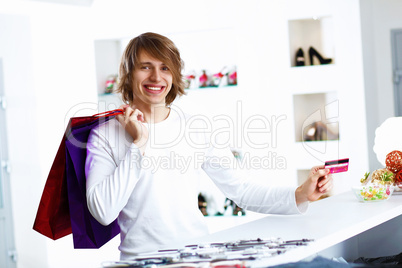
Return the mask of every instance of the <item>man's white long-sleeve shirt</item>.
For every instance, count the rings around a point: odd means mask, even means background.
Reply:
[[[223,193],[240,207],[245,209],[263,213],[294,214],[307,210],[307,203],[297,206],[295,199],[295,187],[273,187],[244,178],[233,168],[234,158],[229,148],[220,149],[211,137],[213,131],[205,117],[183,115],[179,110],[172,108],[168,118],[157,124],[145,124],[149,131],[149,136],[144,156],[141,154],[137,146],[132,143],[132,139],[125,131],[118,121],[114,119],[100,125],[92,130],[88,140],[86,166],[87,188],[87,201],[90,212],[101,224],[108,225],[117,218],[121,231],[121,243],[119,247],[122,259],[129,259],[139,253],[156,250],[168,244],[205,235],[208,231],[204,218],[198,208],[198,186],[197,173],[203,169]]]

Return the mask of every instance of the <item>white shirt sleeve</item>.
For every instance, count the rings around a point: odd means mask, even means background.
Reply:
[[[279,187],[269,186],[267,182],[262,180],[255,180],[247,178],[236,168],[233,165],[233,161],[237,161],[233,156],[229,148],[225,149],[211,149],[202,166],[202,168],[214,182],[227,198],[231,199],[240,207],[247,210],[263,213],[282,214],[295,214],[307,212],[308,202],[303,203],[297,206],[295,198],[295,191],[297,187]]]
[[[142,156],[137,146],[133,144],[129,147],[123,159],[119,160],[115,155],[112,147],[104,136],[97,129],[93,129],[89,137],[87,145],[87,155],[85,167],[86,179],[87,179],[86,190],[87,202],[89,210],[95,219],[105,226],[114,221],[126,204],[140,176]]]

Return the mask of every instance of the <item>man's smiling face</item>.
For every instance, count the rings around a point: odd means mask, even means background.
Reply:
[[[161,61],[157,59],[152,57],[148,54],[142,50],[139,55],[138,59],[138,63],[135,68],[133,74],[133,84],[134,104],[142,105],[146,104],[151,105],[161,104],[165,104],[165,99],[169,92],[172,86],[173,77],[171,72],[167,66]]]

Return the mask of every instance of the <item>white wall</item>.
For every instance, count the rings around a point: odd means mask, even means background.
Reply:
[[[391,29],[402,29],[402,19],[401,15],[402,9],[402,2],[397,0],[388,0],[384,1],[376,0],[361,0],[362,38],[364,53],[364,64],[366,97],[367,124],[368,144],[370,160],[370,169],[373,170],[384,167],[384,163],[379,163],[372,149],[374,144],[375,133],[375,129],[381,125],[387,118],[395,116],[395,111],[393,89],[392,58],[391,45]]]
[[[36,263],[40,266],[47,266],[47,253],[44,249],[46,241],[32,231],[33,220],[37,210],[37,195],[42,189],[40,177],[42,173],[38,156],[40,153],[37,129],[37,112],[36,93],[34,85],[32,53],[32,45],[30,21],[28,17],[21,15],[5,15],[0,13],[0,56],[3,60],[5,94],[7,102],[6,118],[7,122],[7,129],[9,156],[12,169],[10,175],[15,244],[22,267],[29,267],[29,263]]]

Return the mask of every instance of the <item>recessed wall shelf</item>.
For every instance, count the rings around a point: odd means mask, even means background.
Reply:
[[[304,58],[304,66],[315,65],[320,65],[318,58],[320,56],[325,59],[331,59],[331,64],[335,63],[334,52],[333,30],[332,21],[332,17],[315,17],[313,18],[293,20],[288,21],[289,33],[289,42],[290,64],[293,67],[298,66],[297,59],[300,55],[296,55],[300,48],[303,52]],[[313,55],[313,64],[310,59],[310,54]],[[313,53],[308,53],[311,47]]]
[[[336,92],[324,92],[326,93],[303,94],[293,95],[294,117],[295,139],[298,142],[332,140],[339,140],[339,127],[338,116],[339,112],[338,101]]]

